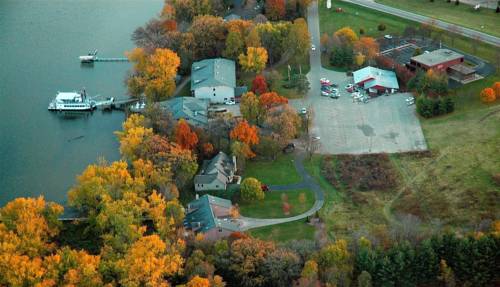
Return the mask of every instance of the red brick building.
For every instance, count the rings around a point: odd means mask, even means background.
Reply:
[[[464,62],[464,56],[458,53],[448,49],[439,49],[434,51],[422,54],[411,58],[410,63],[411,68],[419,68],[425,71],[431,69],[439,71],[447,72],[450,67],[460,64]]]

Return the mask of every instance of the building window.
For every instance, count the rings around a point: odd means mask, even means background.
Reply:
[[[216,189],[217,188],[220,186],[216,185]]]
[[[214,91],[217,89],[213,88],[213,92]]]
[[[216,95],[214,92],[213,96],[215,97]]]
[[[222,232],[222,228],[219,228],[219,232]]]

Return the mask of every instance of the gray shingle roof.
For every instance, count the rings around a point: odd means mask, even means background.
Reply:
[[[199,126],[203,126],[208,124],[208,101],[191,97],[178,97],[166,101],[160,102],[160,106],[165,109],[172,113],[173,119],[178,120],[182,118],[192,125]]]
[[[463,55],[451,50],[447,49],[439,49],[428,53],[424,53],[420,55],[412,57],[411,60],[418,62],[427,66],[435,66],[435,65],[454,60],[464,57]]]
[[[219,152],[215,157],[210,160],[205,160],[200,171],[198,175],[195,176],[194,181],[195,184],[207,184],[212,182],[217,179],[223,183],[227,184],[229,181],[229,177],[233,174],[231,174],[235,169],[234,163],[230,157],[223,152]]]
[[[236,87],[235,62],[231,60],[220,58],[213,59],[208,59],[193,63],[191,71],[191,91],[201,87],[224,86],[228,86],[234,88]]]

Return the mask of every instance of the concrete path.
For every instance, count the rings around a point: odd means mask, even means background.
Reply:
[[[500,38],[475,30],[458,25],[453,24],[425,16],[402,10],[381,4],[375,2],[370,0],[343,0],[344,2],[348,2],[356,4],[364,7],[383,12],[390,14],[421,23],[427,23],[431,21],[431,20],[435,20],[436,26],[442,29],[447,31],[454,32],[454,26],[458,26],[461,30],[458,34],[472,39],[476,41],[480,41],[500,47]],[[323,10],[327,8],[322,7]]]
[[[297,216],[282,218],[271,218],[265,219],[244,217],[240,217],[238,221],[241,231],[245,231],[250,229],[267,226],[285,223],[304,219],[315,214],[319,210],[321,209],[324,203],[324,193],[313,177],[308,174],[303,165],[303,161],[306,156],[302,153],[298,153],[295,157],[294,164],[298,174],[302,177],[302,182],[296,184],[284,185],[279,185],[269,186],[271,192],[284,191],[304,188],[313,191],[315,198],[315,204],[307,211]]]

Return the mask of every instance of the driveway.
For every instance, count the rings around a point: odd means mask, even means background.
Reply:
[[[294,161],[295,168],[303,181],[297,184],[269,186],[270,190],[269,192],[277,192],[293,190],[299,188],[306,188],[311,190],[315,196],[315,201],[312,207],[307,211],[297,216],[282,218],[271,218],[265,219],[244,217],[240,217],[237,221],[241,231],[244,231],[255,228],[273,225],[295,221],[303,219],[313,215],[322,208],[324,201],[324,194],[321,188],[314,178],[308,174],[303,165],[303,161],[305,157],[305,154],[299,151],[296,155]]]

